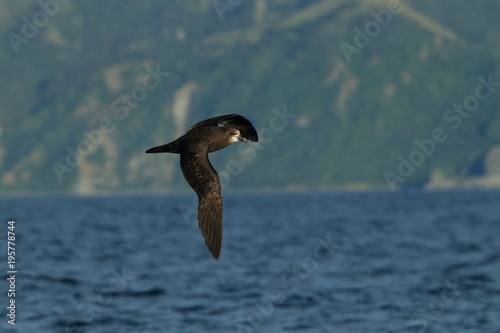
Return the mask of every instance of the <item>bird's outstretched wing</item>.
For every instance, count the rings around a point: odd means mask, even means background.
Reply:
[[[221,193],[221,188],[218,175],[211,164],[206,153],[197,154],[195,153],[181,153],[181,167],[184,177],[197,194],[199,199],[198,208],[198,216],[199,226],[205,239],[205,243],[215,259],[218,260],[221,251],[223,222],[223,205]]]
[[[226,127],[230,127],[238,129],[243,137],[248,140],[256,142],[258,141],[258,137],[257,132],[249,120],[242,116],[237,114],[228,114],[230,115],[225,115],[207,119],[197,123],[189,128],[188,132],[201,127],[217,127],[218,125],[222,125]]]

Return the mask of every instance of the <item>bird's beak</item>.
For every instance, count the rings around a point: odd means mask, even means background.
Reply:
[[[247,140],[246,140],[241,134],[237,136],[237,139],[242,142],[245,143],[246,143]]]

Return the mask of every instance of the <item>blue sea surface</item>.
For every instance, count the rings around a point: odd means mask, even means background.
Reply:
[[[248,194],[224,193],[224,240],[220,259],[216,262],[207,250],[197,224],[192,195],[89,197],[13,197],[0,199],[0,277],[0,332],[29,333],[92,332],[348,332],[500,332],[500,191],[461,191],[427,192],[412,191],[395,193],[260,193]],[[8,314],[7,234],[8,220],[15,220],[16,250],[16,326],[8,324]]]

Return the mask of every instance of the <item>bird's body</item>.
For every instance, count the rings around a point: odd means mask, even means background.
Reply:
[[[255,142],[259,141],[256,130],[247,119],[239,115],[232,114],[212,118],[202,121],[194,125],[181,137],[167,144],[148,149],[145,153],[157,153],[166,152],[180,154],[180,161],[181,169],[186,180],[196,193],[199,199],[198,210],[198,220],[205,242],[213,256],[217,261],[220,255],[222,240],[223,214],[223,207],[220,184],[218,175],[208,159],[208,154],[221,149],[235,142],[240,141],[246,142],[247,139]]]

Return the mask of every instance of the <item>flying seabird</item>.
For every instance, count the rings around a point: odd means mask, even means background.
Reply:
[[[186,180],[196,193],[198,197],[198,217],[199,225],[206,244],[213,257],[218,260],[221,250],[223,222],[223,207],[219,177],[208,158],[208,154],[221,149],[239,140],[245,143],[248,140],[258,142],[258,135],[251,122],[239,114],[230,114],[207,119],[195,124],[181,137],[167,144],[148,149],[145,153],[161,153],[166,152],[180,154],[180,166]]]

